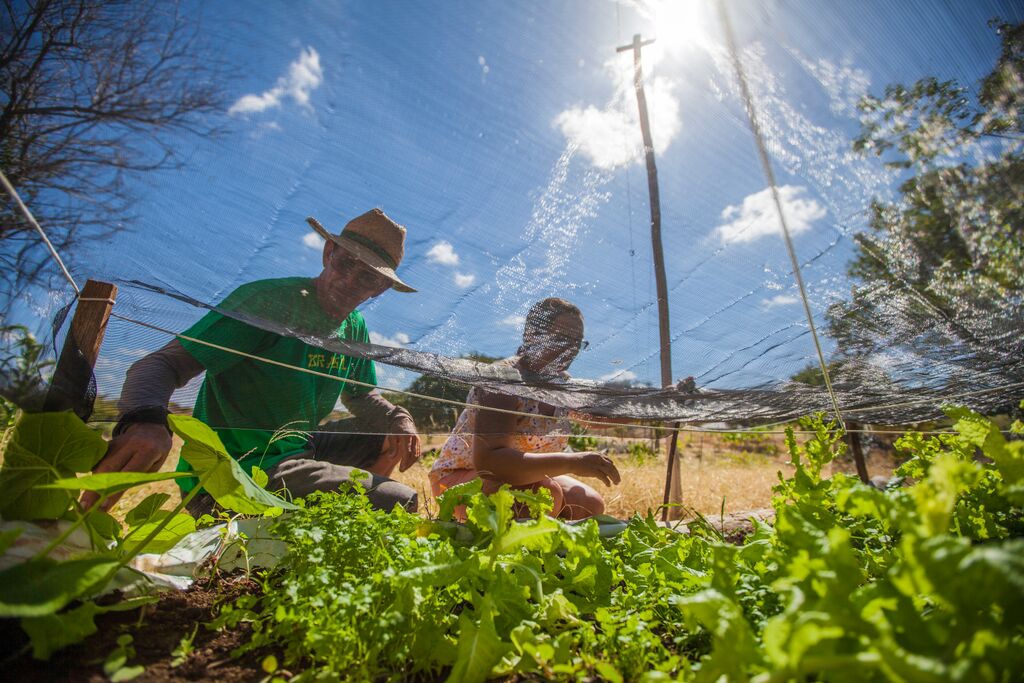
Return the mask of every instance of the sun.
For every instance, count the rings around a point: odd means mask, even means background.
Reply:
[[[711,42],[712,24],[711,20],[713,0],[652,0],[645,4],[653,26],[654,35],[661,50],[672,53],[677,53],[696,47],[708,47]]]

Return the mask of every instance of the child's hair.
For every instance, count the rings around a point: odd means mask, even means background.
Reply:
[[[583,315],[579,308],[565,299],[554,297],[549,297],[535,303],[528,312],[525,322],[523,332],[524,345],[528,337],[545,332],[559,315],[566,314],[574,315],[583,323]],[[520,345],[518,353],[522,354],[525,347]]]

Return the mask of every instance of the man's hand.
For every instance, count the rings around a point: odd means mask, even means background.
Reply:
[[[93,473],[126,472],[155,472],[162,466],[172,448],[172,438],[166,427],[160,424],[138,423],[130,426],[120,435],[111,440],[106,455],[93,469]],[[99,495],[94,492],[85,492],[79,501],[84,510],[96,504]],[[107,499],[101,508],[108,511],[122,495],[116,494]]]
[[[394,447],[401,460],[399,467],[399,471],[403,472],[409,469],[418,460],[421,455],[421,444],[418,434],[413,433],[409,434],[393,435]]]

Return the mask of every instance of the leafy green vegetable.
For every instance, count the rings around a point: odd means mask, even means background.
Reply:
[[[28,561],[0,571],[0,617],[34,617],[52,614],[60,610],[74,599],[98,589],[97,583],[112,569],[117,567],[117,561],[109,557],[94,556],[60,562],[45,559]]]
[[[0,470],[0,515],[5,519],[58,519],[70,506],[73,498],[67,491],[40,489],[40,486],[90,470],[105,455],[107,443],[100,435],[84,425],[78,417],[69,412],[22,414],[5,449],[3,466]]]
[[[154,597],[141,597],[123,601],[107,606],[99,606],[92,602],[86,602],[80,606],[63,613],[21,619],[21,625],[31,640],[33,655],[36,659],[47,659],[58,650],[78,642],[97,632],[95,617],[100,614],[112,611],[128,611],[156,601]]]
[[[111,495],[144,484],[192,476],[189,472],[162,472],[152,473],[130,472],[114,472],[112,473],[98,473],[57,480],[38,487],[40,489],[53,489],[93,491],[105,495]]]
[[[258,515],[271,508],[294,510],[297,506],[261,488],[244,471],[237,461],[228,454],[216,432],[199,420],[188,416],[172,415],[168,418],[172,430],[185,441],[180,454],[193,468],[196,476],[203,480],[205,490],[222,506],[240,513]]]
[[[154,513],[147,522],[132,528],[131,533],[121,544],[123,550],[131,554],[140,552],[153,553],[162,553],[172,548],[186,535],[196,530],[196,519],[187,513],[179,513],[175,514],[170,511],[161,510]],[[143,547],[142,543],[145,539],[149,539]],[[163,522],[163,527],[156,531]],[[155,530],[156,534],[149,538]]]
[[[169,494],[158,492],[149,495],[139,503],[130,511],[125,516],[125,521],[128,525],[133,527],[150,520],[162,507],[171,498]]]
[[[474,682],[502,676],[549,680],[753,680],[765,683],[798,680],[854,681],[1013,680],[1024,665],[1024,513],[1012,495],[1017,447],[982,417],[963,410],[954,414],[957,433],[931,438],[910,434],[900,444],[911,456],[899,472],[917,483],[882,491],[847,475],[825,476],[828,464],[845,451],[842,435],[819,417],[802,422],[813,438],[799,445],[791,432],[787,441],[795,472],[775,486],[776,525],[759,524],[739,547],[698,523],[687,537],[659,526],[651,516],[632,518],[621,533],[604,539],[595,519],[571,526],[545,516],[551,502],[545,496],[505,489],[486,497],[477,482],[450,489],[440,498],[440,521],[425,521],[401,511],[377,512],[359,495],[318,494],[275,526],[291,550],[265,581],[263,595],[243,597],[223,610],[217,625],[251,622],[254,637],[242,650],[273,646],[281,655],[283,668],[308,667],[303,676],[365,680],[420,676]],[[514,505],[529,504],[535,519],[515,521]],[[455,506],[466,506],[466,524],[451,522]],[[979,447],[992,461],[974,457]]]

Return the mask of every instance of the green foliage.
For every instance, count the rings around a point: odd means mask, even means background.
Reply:
[[[631,464],[639,466],[646,464],[657,459],[658,455],[646,441],[637,441],[628,444],[626,451]]]
[[[87,597],[95,592],[98,585],[110,570],[117,567],[117,561],[109,556],[99,555],[58,562],[44,558],[32,559],[0,572],[0,617],[39,617],[55,613],[78,597]]]
[[[135,657],[135,650],[133,644],[133,637],[127,634],[123,634],[117,638],[117,646],[108,655],[103,664],[104,672],[112,683],[132,680],[142,674],[146,669],[140,665],[130,665],[129,661]]]
[[[38,401],[45,388],[47,378],[55,364],[55,360],[44,357],[45,346],[36,340],[29,329],[22,325],[0,326],[0,385],[3,395],[0,399],[0,431],[4,431],[13,426],[19,405]]]
[[[280,519],[276,529],[292,548],[279,566],[264,579],[264,592],[223,607],[217,626],[251,623],[254,637],[242,650],[269,647],[280,654],[283,669],[303,670],[298,679],[386,680],[411,676],[469,682],[501,677],[551,680],[841,681],[1012,680],[1024,666],[1024,531],[1019,497],[1024,468],[1024,441],[1007,440],[991,422],[967,410],[950,411],[957,433],[930,438],[910,433],[899,444],[910,456],[900,473],[916,484],[882,492],[846,475],[822,477],[827,465],[845,452],[843,435],[818,417],[800,423],[814,436],[800,445],[791,429],[786,441],[795,473],[775,488],[776,526],[760,525],[737,547],[698,523],[687,537],[657,525],[653,518],[634,517],[620,534],[604,539],[595,520],[572,525],[547,517],[548,496],[505,489],[483,496],[479,481],[452,488],[441,497],[439,520],[426,520],[401,510],[376,511],[360,496],[316,493],[304,508]],[[516,505],[528,505],[533,518],[516,522]],[[450,521],[456,505],[466,508],[466,524]]]
[[[153,597],[140,597],[101,607],[93,602],[86,602],[79,606],[60,614],[48,614],[44,616],[22,619],[21,626],[30,637],[33,648],[33,656],[37,659],[47,659],[57,650],[76,643],[97,632],[95,617],[101,614],[113,611],[125,611],[134,609],[157,601]]]
[[[898,203],[875,203],[870,215],[870,231],[857,235],[855,255],[848,272],[857,280],[850,301],[833,305],[828,313],[830,330],[845,355],[867,354],[906,344],[949,350],[954,343],[991,367],[1014,355],[1009,348],[993,348],[978,331],[997,326],[990,334],[997,339],[1000,321],[1019,321],[1024,283],[1024,161],[1024,118],[1020,114],[1024,92],[1024,25],[994,24],[1002,39],[1002,51],[992,71],[982,80],[976,97],[960,83],[926,77],[909,86],[889,85],[882,96],[868,96],[861,101],[862,129],[854,149],[879,156],[904,173]]]
[[[746,452],[753,452],[774,455],[778,450],[775,442],[770,434],[752,430],[753,431],[721,433],[720,437],[728,446]]]
[[[196,418],[172,414],[167,418],[173,432],[185,441],[180,456],[191,465],[208,493],[223,507],[245,514],[262,514],[273,508],[296,509],[295,505],[261,488],[242,468],[236,459],[230,456],[216,432]]]
[[[44,659],[58,649],[74,643],[95,632],[95,616],[105,611],[136,608],[141,602],[127,602],[102,607],[91,601],[132,558],[142,552],[164,552],[197,528],[195,520],[183,511],[192,494],[171,511],[161,509],[170,496],[153,493],[126,515],[127,532],[98,505],[85,511],[75,502],[82,491],[96,492],[101,503],[113,495],[143,484],[191,475],[187,473],[147,473],[127,472],[73,475],[90,470],[106,452],[107,442],[70,412],[22,414],[13,430],[0,473],[0,512],[5,520],[24,519],[61,520],[58,535],[34,557],[0,571],[0,617],[21,618],[22,629],[30,636],[34,656]],[[178,434],[189,437],[197,477],[223,504],[244,512],[259,513],[297,507],[259,488],[224,451],[214,432],[192,418],[170,418]],[[48,555],[76,530],[84,527],[93,543],[93,550],[59,562]],[[127,680],[141,672],[141,668],[128,666],[130,638],[107,672],[112,680]],[[0,533],[0,551],[4,550],[18,537],[19,529]]]
[[[7,445],[0,474],[0,515],[5,519],[49,519],[61,517],[71,507],[72,497],[66,490],[39,488],[80,472],[88,472],[105,454],[107,445],[100,435],[91,430],[70,412],[26,414],[22,415]]]
[[[600,445],[599,439],[586,435],[587,431],[586,428],[576,423],[572,423],[571,428],[573,436],[569,436],[568,443],[571,449],[576,452],[595,451],[599,449]]]
[[[381,680],[416,677],[478,682],[497,677],[567,680],[655,681],[659,680],[996,681],[1014,680],[1024,668],[1024,441],[1006,437],[991,421],[968,410],[948,410],[955,433],[930,437],[908,433],[897,445],[909,456],[898,472],[910,485],[880,491],[846,475],[823,476],[828,464],[845,453],[843,434],[818,416],[800,422],[813,437],[801,444],[790,429],[786,441],[794,473],[774,487],[775,526],[759,524],[740,546],[730,545],[705,524],[692,524],[689,536],[659,526],[652,517],[634,517],[619,534],[605,538],[596,520],[570,524],[549,517],[550,495],[506,489],[484,496],[479,480],[449,489],[440,499],[438,520],[427,520],[403,510],[375,511],[364,496],[320,492],[274,522],[274,531],[290,548],[276,568],[262,577],[263,591],[225,605],[213,626],[251,625],[252,637],[239,653],[270,647],[267,671],[301,671],[296,679]],[[90,602],[72,603],[96,592],[122,563],[133,533],[145,537],[139,547],[155,542],[180,511],[164,511],[160,495],[144,500],[128,516],[131,530],[110,549],[61,563],[41,556],[0,573],[0,615],[20,616],[39,657],[89,633],[101,608]],[[110,655],[108,675],[125,679],[137,673],[129,639]],[[198,475],[211,481],[220,458]],[[457,506],[465,509],[465,524],[452,521]],[[203,430],[186,423],[184,431],[195,438]],[[1024,426],[1016,421],[1010,431],[1019,436]],[[525,506],[532,517],[517,521]]]

